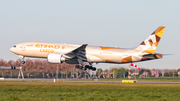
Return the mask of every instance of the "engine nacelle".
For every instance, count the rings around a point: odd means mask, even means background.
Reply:
[[[55,53],[49,53],[47,57],[48,62],[51,63],[61,63],[65,61],[65,58],[61,55],[63,54]]]
[[[159,54],[157,53],[155,54],[149,54],[143,55],[143,58],[145,58],[149,60],[156,59],[158,59],[163,58],[163,54]]]

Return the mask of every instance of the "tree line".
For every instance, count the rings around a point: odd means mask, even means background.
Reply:
[[[0,66],[19,66],[23,67],[23,73],[25,78],[52,78],[57,76],[57,66],[58,68],[58,78],[76,78],[80,76],[82,72],[82,70],[75,68],[75,65],[73,64],[68,64],[64,62],[61,64],[52,64],[47,62],[49,61],[41,59],[36,59],[30,60],[32,59],[27,59],[25,64],[23,64],[21,63],[21,59],[17,59],[16,61],[12,60],[6,61],[2,59],[0,59]],[[123,67],[119,68],[112,68],[109,70],[107,69],[103,71],[102,69],[97,69],[97,70],[94,76],[95,76],[98,78],[119,78],[128,77],[128,69]],[[5,70],[1,69],[0,76],[0,77],[11,78],[17,78],[19,71],[17,70]],[[160,70],[158,71],[159,77],[163,76],[165,77],[169,77],[178,76],[178,71],[179,73],[180,69],[175,70],[175,69],[173,70]],[[153,76],[150,69],[143,69],[143,68],[139,70],[135,69],[131,69],[131,73],[138,73],[138,76],[144,73],[145,72],[149,74],[148,77],[153,77]],[[180,73],[179,74],[180,76]]]
[[[157,69],[156,70],[154,69],[150,70],[150,69],[141,68],[140,70],[135,69],[131,69],[131,76],[133,77],[137,76],[135,77],[156,77],[156,74],[158,74],[158,77],[176,77],[180,76],[180,69],[176,69],[178,70],[174,69],[169,70],[167,69],[161,69],[163,70]],[[108,77],[109,73],[108,70],[104,70],[104,71],[101,69],[97,69],[96,76],[99,78],[123,78],[128,77],[128,69],[123,67],[119,68],[111,68],[111,76]],[[155,72],[155,73],[152,72],[156,71]]]
[[[0,59],[0,66],[12,66],[21,67],[19,66],[23,67],[22,70],[23,68],[23,73],[25,78],[51,78],[56,77],[57,69],[57,65],[58,67],[58,77],[62,78],[60,77],[67,78],[72,77],[72,75],[76,73],[80,74],[80,70],[75,68],[75,65],[71,64],[68,64],[64,62],[65,63],[59,64],[52,64],[47,62],[49,61],[45,60],[35,59],[34,60],[28,59],[25,61],[27,63],[23,64],[21,63],[21,59],[15,60],[17,61],[12,60],[6,61],[2,59]],[[0,77],[7,77],[5,78],[12,77],[17,77],[19,72],[18,70],[5,70],[1,69]],[[77,76],[76,74],[75,77]]]

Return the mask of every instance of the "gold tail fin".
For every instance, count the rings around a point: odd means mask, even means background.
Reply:
[[[161,26],[155,30],[151,35],[138,46],[135,50],[142,50],[142,52],[145,52],[150,54],[155,52],[156,49],[158,45],[163,33],[165,29],[165,27]]]

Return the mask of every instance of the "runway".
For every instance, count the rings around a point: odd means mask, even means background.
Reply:
[[[122,84],[122,83],[122,81],[65,81],[62,83],[113,83]],[[180,84],[180,82],[161,82],[147,81],[139,81],[135,84]],[[124,84],[133,84],[131,83],[123,83]]]
[[[108,83],[123,84],[131,84],[133,83],[122,83],[122,81],[72,81],[68,79],[69,80],[65,79],[58,79],[58,82],[56,80],[56,79],[0,79],[0,82],[49,82],[50,84],[50,82],[59,83]],[[133,84],[179,84],[180,84],[180,82],[169,82],[165,81],[167,82],[163,81],[165,82],[155,81],[136,81],[138,82]],[[55,82],[53,81],[55,80]]]

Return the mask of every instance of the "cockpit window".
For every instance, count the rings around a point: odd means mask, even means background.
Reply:
[[[12,46],[15,48],[16,48],[16,45]]]

